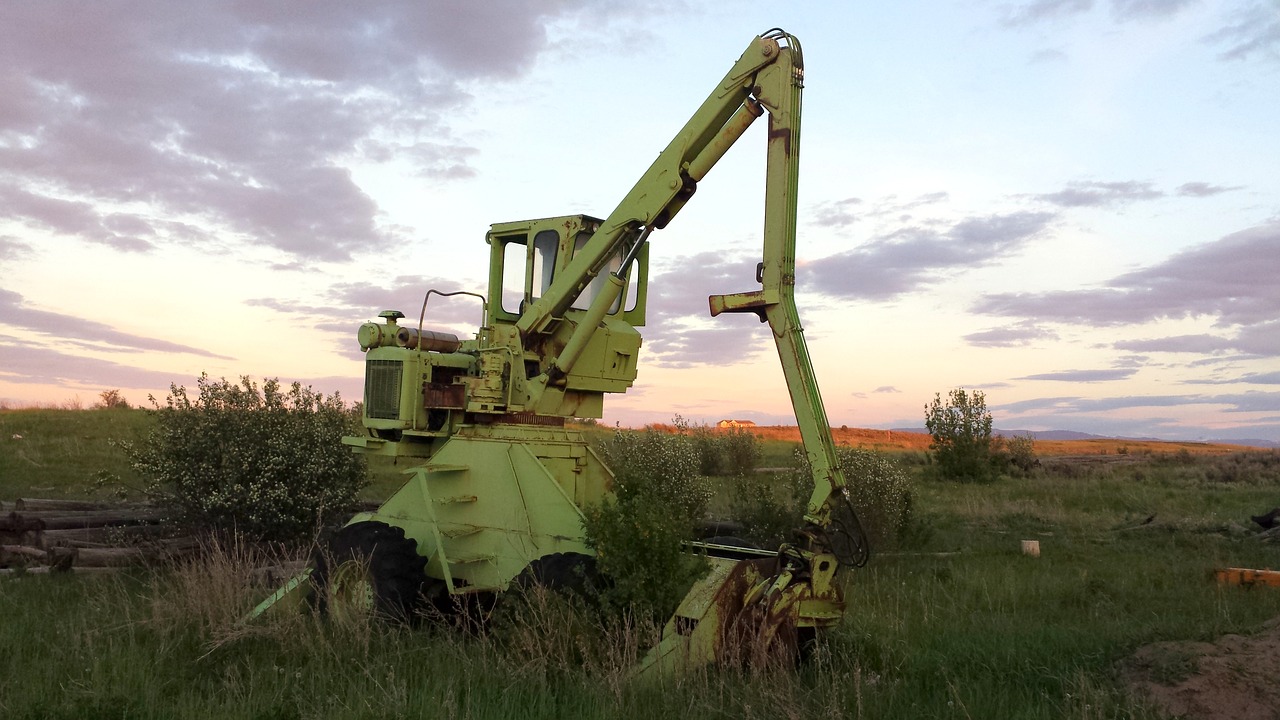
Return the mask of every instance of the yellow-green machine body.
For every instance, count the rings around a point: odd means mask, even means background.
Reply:
[[[732,659],[794,643],[795,638],[840,622],[844,607],[838,570],[866,562],[866,546],[851,510],[794,300],[798,161],[803,62],[798,40],[778,29],[753,39],[744,53],[613,212],[603,219],[574,215],[492,225],[485,238],[490,247],[489,287],[486,294],[456,293],[479,305],[480,327],[470,340],[428,329],[434,289],[415,318],[394,310],[359,328],[359,341],[365,353],[364,435],[344,440],[358,452],[391,456],[407,468],[407,483],[378,509],[352,518],[332,553],[260,605],[258,612],[301,603],[306,597],[321,608],[352,600],[395,614],[423,597],[437,604],[504,591],[521,576],[549,579],[593,558],[583,536],[583,510],[610,495],[613,475],[567,420],[602,417],[605,393],[625,392],[637,377],[648,290],[650,235],[668,225],[721,157],[758,117],[768,116],[763,251],[752,290],[709,297],[709,313],[753,313],[772,330],[815,486],[797,542],[770,553],[695,543],[712,557],[712,572],[689,593],[640,671],[661,673],[694,663]],[[361,555],[375,554],[362,573],[344,570]]]

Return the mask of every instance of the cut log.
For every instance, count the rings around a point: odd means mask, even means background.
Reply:
[[[26,566],[46,563],[47,557],[46,551],[38,548],[20,545],[2,545],[0,549],[0,567]]]
[[[56,545],[65,540],[79,540],[113,545],[118,545],[117,540],[124,538],[128,539],[157,537],[173,532],[172,528],[163,525],[153,524],[147,525],[47,530],[41,533],[41,546],[46,547]]]
[[[7,515],[0,515],[0,531],[9,534],[19,534],[31,531],[38,531],[44,529],[45,525],[43,520],[38,518],[29,518],[14,512]]]
[[[46,543],[45,547],[60,546],[79,548],[113,548],[119,545],[103,542],[95,542],[86,540],[70,539],[62,539],[51,543]]]
[[[56,571],[69,570],[74,564],[77,558],[79,550],[77,548],[59,547],[52,547],[47,550],[48,565]]]
[[[171,553],[185,553],[199,550],[202,546],[201,542],[193,536],[185,536],[176,538],[165,538],[150,540],[148,544],[154,544]]]
[[[119,503],[111,503],[99,501],[68,500],[64,499],[29,498],[18,498],[13,503],[12,511],[61,510],[65,511],[118,509],[124,507]]]
[[[113,574],[126,569],[122,567],[88,567],[76,569],[59,570],[48,566],[41,566],[29,568],[18,568],[0,569],[0,577],[20,577],[24,575],[40,575],[60,573],[79,575]]]
[[[73,566],[77,568],[84,567],[124,567],[154,562],[160,560],[160,555],[158,551],[140,547],[129,547],[125,548],[76,548],[77,553]]]
[[[95,511],[15,511],[8,516],[15,527],[22,522],[38,522],[43,523],[40,527],[46,530],[93,528],[112,526],[123,526],[156,523],[164,518],[165,512],[156,510],[143,510],[123,511],[99,510]]]

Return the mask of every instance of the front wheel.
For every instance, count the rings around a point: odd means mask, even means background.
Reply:
[[[315,590],[315,607],[322,615],[341,616],[373,615],[400,622],[407,622],[413,618],[428,582],[425,572],[426,559],[418,555],[415,541],[405,537],[403,529],[380,522],[366,521],[349,525],[336,532],[329,541],[314,554],[312,579]]]
[[[531,562],[515,580],[516,586],[525,588],[536,585],[558,593],[583,598],[592,598],[600,593],[604,581],[598,571],[595,556],[569,552],[546,555]]]

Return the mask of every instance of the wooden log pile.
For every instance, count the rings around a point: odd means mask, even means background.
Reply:
[[[61,572],[70,571],[87,573],[115,571],[124,568],[170,561],[196,551],[200,545],[193,536],[173,537],[173,531],[163,524],[164,514],[155,508],[140,504],[33,498],[21,498],[10,503],[0,502],[0,574]]]

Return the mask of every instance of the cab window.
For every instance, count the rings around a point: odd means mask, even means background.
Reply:
[[[589,308],[592,302],[605,287],[607,273],[615,273],[621,268],[621,257],[615,254],[607,263],[573,303],[571,308],[584,310]],[[587,232],[580,232],[575,238],[575,254],[585,246],[590,239],[592,234]],[[619,309],[622,298],[621,293],[609,310],[609,314],[615,314]]]

